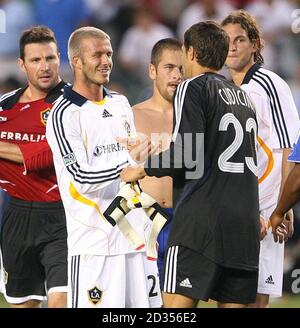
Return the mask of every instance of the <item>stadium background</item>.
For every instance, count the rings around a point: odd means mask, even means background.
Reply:
[[[198,21],[210,19],[220,21],[233,9],[245,8],[255,16],[261,27],[266,44],[264,51],[265,63],[264,67],[275,71],[288,82],[292,90],[299,113],[300,111],[300,0],[0,0],[0,95],[17,88],[25,82],[24,77],[17,66],[18,48],[18,39],[22,30],[36,24],[47,25],[53,29],[57,38],[61,54],[61,75],[67,82],[72,82],[72,75],[67,60],[67,39],[71,32],[78,27],[86,25],[92,25],[102,29],[110,34],[114,50],[114,68],[109,88],[122,93],[128,97],[132,105],[145,99],[151,94],[151,84],[148,78],[147,69],[150,58],[150,52],[153,45],[159,39],[172,36],[182,39],[184,31],[192,24]],[[300,307],[300,204],[294,207],[295,215],[295,233],[292,239],[287,242],[285,254],[284,295],[282,299],[272,301],[270,307]],[[215,307],[213,302],[207,304],[200,302],[199,307]],[[0,294],[0,307],[8,306]],[[0,216],[1,216],[3,197],[0,192]],[[226,69],[221,72],[228,77]]]

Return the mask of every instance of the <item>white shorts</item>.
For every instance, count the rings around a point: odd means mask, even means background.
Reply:
[[[283,275],[284,249],[284,243],[275,243],[273,237],[272,231],[270,226],[265,237],[260,243],[259,271],[258,284],[258,293],[263,294],[269,295],[272,297],[279,297],[282,295]],[[273,206],[261,211],[260,213],[265,219],[267,222],[275,207]]]
[[[77,308],[155,308],[162,307],[162,302],[156,261],[151,261],[147,259],[145,252],[139,252],[112,256],[82,255],[72,256],[69,260],[69,276],[68,283],[69,287],[68,300],[68,307]]]

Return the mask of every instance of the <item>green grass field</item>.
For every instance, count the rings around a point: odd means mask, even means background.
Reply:
[[[298,296],[285,296],[279,299],[275,299],[271,302],[270,307],[271,308],[300,308],[300,295],[296,295]],[[200,302],[199,305],[200,308],[215,308],[217,303],[213,302],[207,302],[209,303],[204,302]],[[4,299],[2,294],[0,294],[0,308],[6,308],[9,306],[8,305]]]
[[[0,308],[7,308],[8,306],[8,305],[5,300],[3,296],[4,295],[0,293]]]

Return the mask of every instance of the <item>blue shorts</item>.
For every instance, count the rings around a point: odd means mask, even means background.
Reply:
[[[168,222],[163,228],[160,232],[157,240],[159,244],[158,253],[157,265],[158,265],[159,274],[160,280],[162,276],[163,263],[164,257],[167,247],[167,243],[172,223],[173,213],[173,209],[171,208],[165,208],[162,210],[167,213],[169,217],[169,221]]]
[[[2,224],[2,220],[3,214],[8,203],[9,199],[9,197],[7,193],[1,189],[0,190],[0,230],[1,232]]]

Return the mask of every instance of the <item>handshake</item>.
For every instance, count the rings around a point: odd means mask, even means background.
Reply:
[[[151,220],[152,224],[146,244],[146,250],[147,258],[151,260],[157,260],[157,237],[160,231],[169,219],[167,214],[162,209],[158,203],[149,195],[141,190],[138,182],[128,183],[121,182],[120,191],[104,213],[104,216],[111,225],[113,226],[117,225],[120,230],[125,237],[133,246],[137,251],[145,246],[143,241],[135,230],[125,217],[127,213],[136,208],[142,208]]]

